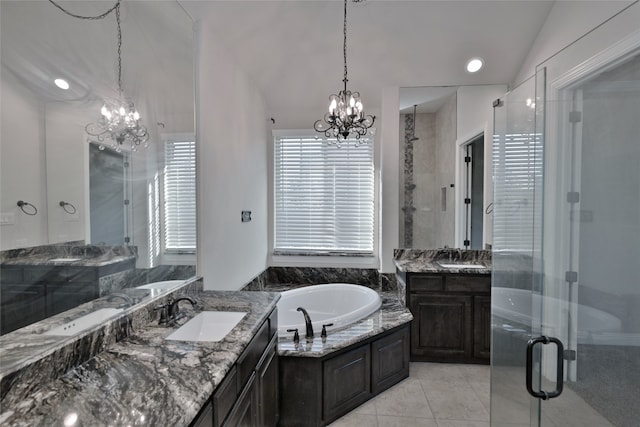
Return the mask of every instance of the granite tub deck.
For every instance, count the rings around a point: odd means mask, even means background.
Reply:
[[[199,312],[207,310],[244,311],[249,312],[238,325],[220,342],[193,342],[164,340],[179,327],[158,326],[155,321],[135,332],[125,339],[111,345],[103,352],[54,381],[46,382],[21,398],[11,395],[2,401],[0,424],[15,426],[52,425],[94,426],[103,425],[159,425],[186,426],[193,420],[255,334],[261,324],[275,307],[280,296],[276,293],[262,292],[205,291],[195,295],[199,305],[192,309],[187,302],[180,305],[188,315],[179,322],[183,324]]]
[[[348,326],[335,330],[329,330],[326,339],[320,338],[320,331],[316,332],[316,337],[310,341],[305,340],[304,331],[300,331],[300,340],[297,344],[293,342],[293,333],[288,333],[278,338],[278,352],[280,356],[309,357],[319,358],[343,349],[412,321],[413,317],[410,311],[398,298],[397,293],[387,292],[380,293],[382,301],[381,307],[370,315]],[[288,290],[284,288],[279,291]]]

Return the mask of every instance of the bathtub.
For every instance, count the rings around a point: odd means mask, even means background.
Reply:
[[[539,310],[542,301],[545,305],[545,311],[552,313],[556,312],[568,316],[568,308],[566,302],[550,297],[544,297],[526,290],[496,287],[492,289],[492,312],[496,321],[501,323],[505,322],[528,326],[532,326],[532,308]],[[620,331],[622,326],[621,320],[612,314],[584,305],[578,305],[577,310],[578,315],[577,328],[579,339],[587,335]]]
[[[298,306],[306,309],[312,322],[315,335],[319,336],[323,324],[333,323],[332,327],[327,327],[328,330],[339,328],[348,325],[366,317],[380,308],[381,300],[378,292],[364,286],[341,283],[332,283],[304,287],[281,292],[281,298],[277,304],[278,312],[278,333],[282,336],[287,333],[287,329],[298,329],[302,338],[305,333],[305,324],[303,314],[297,311]]]

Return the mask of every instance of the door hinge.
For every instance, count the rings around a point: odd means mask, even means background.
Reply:
[[[578,273],[574,271],[569,271],[565,272],[565,281],[571,283],[576,283],[578,280]]]
[[[130,201],[127,199],[126,199],[122,202],[124,202],[124,205],[129,205]]]
[[[463,242],[463,246],[469,246],[470,244],[470,240],[464,240]]]
[[[465,156],[464,160],[466,164],[467,163],[470,163],[471,161],[471,157],[469,156]]]
[[[471,204],[471,199],[469,198],[465,198],[464,200],[464,204]]]
[[[499,107],[501,107],[503,104],[502,100],[499,98],[493,101],[493,106],[494,108]]]
[[[572,123],[577,123],[581,122],[582,118],[582,113],[579,111],[573,111],[569,113],[569,122]]]
[[[124,163],[124,167],[126,168],[130,166],[129,162],[125,161]]]
[[[130,241],[130,237],[125,237],[124,240],[125,243],[129,243]]]
[[[565,349],[563,353],[563,359],[569,361],[575,361],[577,357],[577,355],[576,350],[573,350]]]
[[[578,192],[568,192],[567,195],[567,202],[570,203],[578,203],[580,199],[580,193]]]

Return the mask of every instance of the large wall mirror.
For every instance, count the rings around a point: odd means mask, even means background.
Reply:
[[[120,38],[115,11],[100,19],[80,19],[70,16],[50,1],[1,1],[1,89],[2,93],[0,229],[2,334],[7,333],[115,292],[124,294],[149,283],[184,280],[195,275],[195,179],[194,48],[192,20],[176,1],[129,1],[120,3]],[[103,103],[120,99],[119,74],[124,101],[134,102],[142,125],[148,130],[148,145],[115,144],[88,133],[85,126],[100,120]],[[75,15],[99,17],[117,2],[93,1],[56,1],[57,5]],[[56,86],[55,79],[65,79],[68,89]]]
[[[399,241],[403,248],[433,249],[449,247],[472,249],[485,249],[491,242],[491,208],[492,186],[491,178],[492,102],[506,91],[506,87],[501,85],[470,86],[408,87],[400,89],[400,189],[400,232]]]

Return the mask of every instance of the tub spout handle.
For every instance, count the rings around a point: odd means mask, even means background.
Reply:
[[[324,324],[322,325],[321,338],[326,339],[327,335],[326,327],[331,326],[333,326],[333,323],[329,323],[331,324]]]
[[[295,344],[299,343],[299,336],[298,329],[296,328],[294,329],[287,329],[287,332],[294,332],[293,341]]]
[[[305,338],[308,339],[313,339],[314,337],[314,333],[312,323],[309,315],[307,311],[302,307],[298,307],[297,310],[298,311],[302,312],[305,320],[306,332]]]

